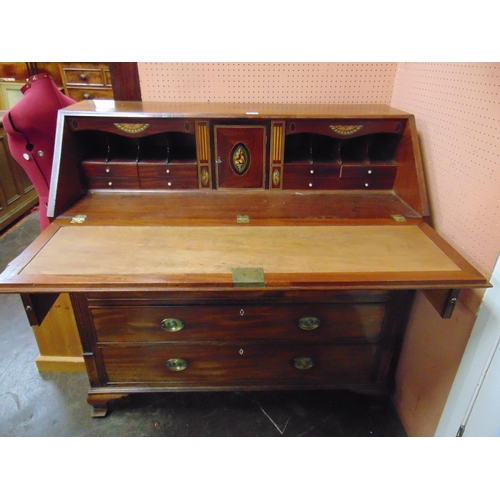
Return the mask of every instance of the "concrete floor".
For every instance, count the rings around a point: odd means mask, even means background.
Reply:
[[[109,416],[102,419],[93,419],[86,398],[89,383],[85,374],[39,372],[35,363],[38,351],[33,333],[25,315],[20,298],[16,295],[0,295],[0,436],[114,436],[118,437],[135,436],[193,436],[202,437],[243,436],[372,437],[400,437],[407,436],[390,401],[385,401],[378,409],[372,409],[367,397],[343,391],[236,392],[137,395],[111,403]],[[38,213],[33,212],[15,225],[0,234],[0,271],[28,245],[39,234]]]

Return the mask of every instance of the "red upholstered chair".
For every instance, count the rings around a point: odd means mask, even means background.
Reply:
[[[21,90],[25,96],[9,110],[3,117],[3,125],[7,133],[9,146],[11,153],[14,158],[26,172],[34,186],[39,198],[40,225],[43,231],[48,225],[47,210],[54,149],[57,115],[58,110],[75,102],[74,100],[64,95],[55,84],[49,74],[41,73],[28,78],[26,85]]]

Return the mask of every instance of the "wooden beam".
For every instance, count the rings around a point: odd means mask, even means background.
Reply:
[[[118,101],[142,101],[138,69],[136,62],[110,62],[109,65],[113,90],[114,99]]]

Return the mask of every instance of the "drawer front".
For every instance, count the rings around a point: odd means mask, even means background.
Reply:
[[[83,170],[87,176],[92,177],[132,177],[137,178],[137,166],[136,162],[120,163],[116,162],[94,161],[88,161],[86,160],[81,162]]]
[[[126,177],[92,177],[87,179],[87,187],[90,189],[139,189],[140,187],[138,178]]]
[[[191,163],[187,164],[179,163],[171,163],[151,161],[152,162],[140,161],[138,164],[139,175],[143,178],[158,178],[181,177],[197,177],[197,163]]]
[[[337,180],[329,177],[324,177],[318,176],[311,178],[307,176],[303,176],[291,175],[285,174],[283,178],[283,189],[312,190],[316,189],[323,190],[329,190],[337,188]]]
[[[145,163],[139,162],[138,167],[140,180],[142,189],[194,189],[198,188],[198,183],[197,164],[171,164],[156,162]]]
[[[92,307],[90,310],[98,342],[167,342],[207,340],[260,340],[277,339],[312,342],[316,341],[345,339],[375,342],[380,338],[386,307],[384,303],[353,304],[301,304],[264,306],[258,305],[228,306],[106,307]]]
[[[92,88],[88,87],[84,88],[74,88],[68,87],[67,91],[70,98],[71,98],[77,101],[97,99],[113,99],[113,90],[108,88],[109,89],[101,88]]]
[[[201,386],[266,384],[281,383],[288,385],[296,384],[300,385],[328,383],[371,382],[376,371],[377,345],[351,345],[331,346],[319,344],[292,345],[286,344],[248,344],[244,343],[184,344],[149,345],[129,347],[107,347],[100,349],[108,384],[166,384],[170,386],[197,385]]]
[[[100,69],[82,68],[64,68],[63,72],[65,80],[68,85],[98,85],[102,86],[105,84],[102,71]]]
[[[348,178],[344,178],[340,180],[339,189],[382,189],[384,190],[393,188],[393,184],[394,182],[392,178],[368,178],[364,179]]]
[[[306,165],[295,165],[289,164],[285,166],[283,178],[283,189],[336,189],[338,186],[338,182],[340,171],[340,167],[336,165],[332,166],[308,164]]]
[[[342,166],[340,177],[343,179],[364,179],[368,180],[373,179],[389,179],[394,180],[397,172],[397,166]]]
[[[198,182],[197,178],[193,178],[190,176],[188,177],[157,178],[141,178],[140,183],[142,189],[150,190],[161,189],[198,189]]]

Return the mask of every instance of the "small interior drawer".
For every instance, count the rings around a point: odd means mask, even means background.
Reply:
[[[147,190],[164,189],[199,189],[198,180],[197,176],[178,176],[159,178],[149,177],[145,178],[141,177],[140,182],[141,189]]]
[[[283,177],[283,189],[298,189],[302,190],[309,189],[336,189],[338,185],[340,166],[336,165],[314,164],[289,164],[285,166]]]
[[[137,166],[136,162],[115,162],[113,161],[107,162],[103,160],[86,160],[81,162],[84,173],[89,177],[133,177],[137,178]]]
[[[88,189],[140,189],[139,179],[136,177],[90,177],[86,180]]]
[[[395,179],[397,171],[397,166],[380,166],[376,165],[354,166],[343,165],[340,172],[340,177],[344,179],[348,178],[357,179],[374,179],[372,178],[381,179],[381,178],[388,179]]]
[[[353,189],[357,190],[364,189],[374,189],[383,190],[392,189],[394,181],[393,178],[385,178],[369,177],[365,178],[344,178],[340,179],[339,188],[342,189]]]
[[[190,176],[196,175],[197,170],[197,166],[196,162],[187,162],[183,163],[177,162],[153,161],[146,161],[142,160],[138,162],[138,169],[140,177],[153,177],[178,176]]]

